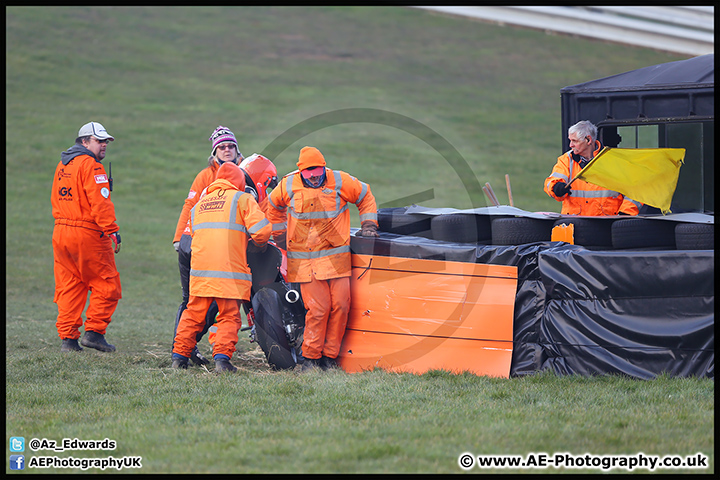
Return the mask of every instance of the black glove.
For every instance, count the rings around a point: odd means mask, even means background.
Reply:
[[[565,182],[557,182],[553,187],[552,189],[554,194],[558,197],[562,197],[569,193],[571,189]]]
[[[287,249],[286,242],[286,232],[282,232],[284,233],[277,234],[273,236],[273,239],[277,247],[281,249],[286,250]]]

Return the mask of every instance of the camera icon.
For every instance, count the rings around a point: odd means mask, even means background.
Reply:
[[[24,437],[10,437],[9,448],[11,452],[23,452],[25,449],[25,441]]]

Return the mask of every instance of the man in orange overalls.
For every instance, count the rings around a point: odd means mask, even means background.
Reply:
[[[192,251],[188,303],[180,318],[175,336],[172,357],[172,368],[187,368],[189,358],[197,343],[197,334],[204,329],[206,313],[212,302],[216,301],[218,308],[213,353],[217,373],[237,371],[230,362],[238,340],[238,331],[241,325],[240,302],[247,302],[250,298],[252,279],[246,253],[249,241],[260,247],[266,245],[271,233],[271,226],[253,197],[245,191],[245,174],[235,163],[225,162],[218,168],[217,177],[207,188],[207,192],[191,210],[190,223],[192,239]]]
[[[377,206],[369,185],[342,171],[327,169],[325,158],[317,148],[306,146],[301,150],[297,164],[299,170],[284,177],[269,196],[268,218],[272,224],[275,241],[281,246],[286,243],[287,251],[287,281],[300,283],[303,300],[307,309],[302,348],[303,363],[302,370],[337,368],[336,359],[339,353],[349,314],[351,262],[350,241],[350,213],[346,203],[355,203],[359,210],[362,236],[377,236]]]
[[[111,195],[111,183],[101,162],[105,158],[107,142],[115,140],[99,122],[90,122],[80,128],[75,144],[61,155],[61,160],[56,169],[51,195],[52,212],[55,222],[52,240],[54,256],[55,302],[58,307],[57,330],[62,342],[61,351],[82,351],[81,345],[105,352],[115,352],[115,346],[108,343],[105,338],[106,329],[121,297],[121,286],[114,256],[120,249],[120,236]],[[85,323],[85,332],[79,345],[80,328],[83,324],[82,313],[87,302],[88,292],[91,292]]]

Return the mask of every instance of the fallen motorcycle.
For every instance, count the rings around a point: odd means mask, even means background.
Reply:
[[[271,368],[275,370],[288,370],[303,362],[302,351],[301,352],[306,310],[301,297],[299,284],[288,283],[283,275],[282,268],[283,253],[275,244],[269,243],[261,249],[249,247],[247,258],[252,273],[251,308],[248,317],[250,321],[250,338],[261,347]]]

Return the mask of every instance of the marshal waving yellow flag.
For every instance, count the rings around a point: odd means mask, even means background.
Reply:
[[[676,188],[679,175],[679,171],[685,156],[685,148],[658,148],[628,149],[604,147],[598,155],[582,170],[574,178],[581,178],[586,181],[621,193],[627,197],[642,203],[658,208],[665,214],[669,212],[672,198]]]

